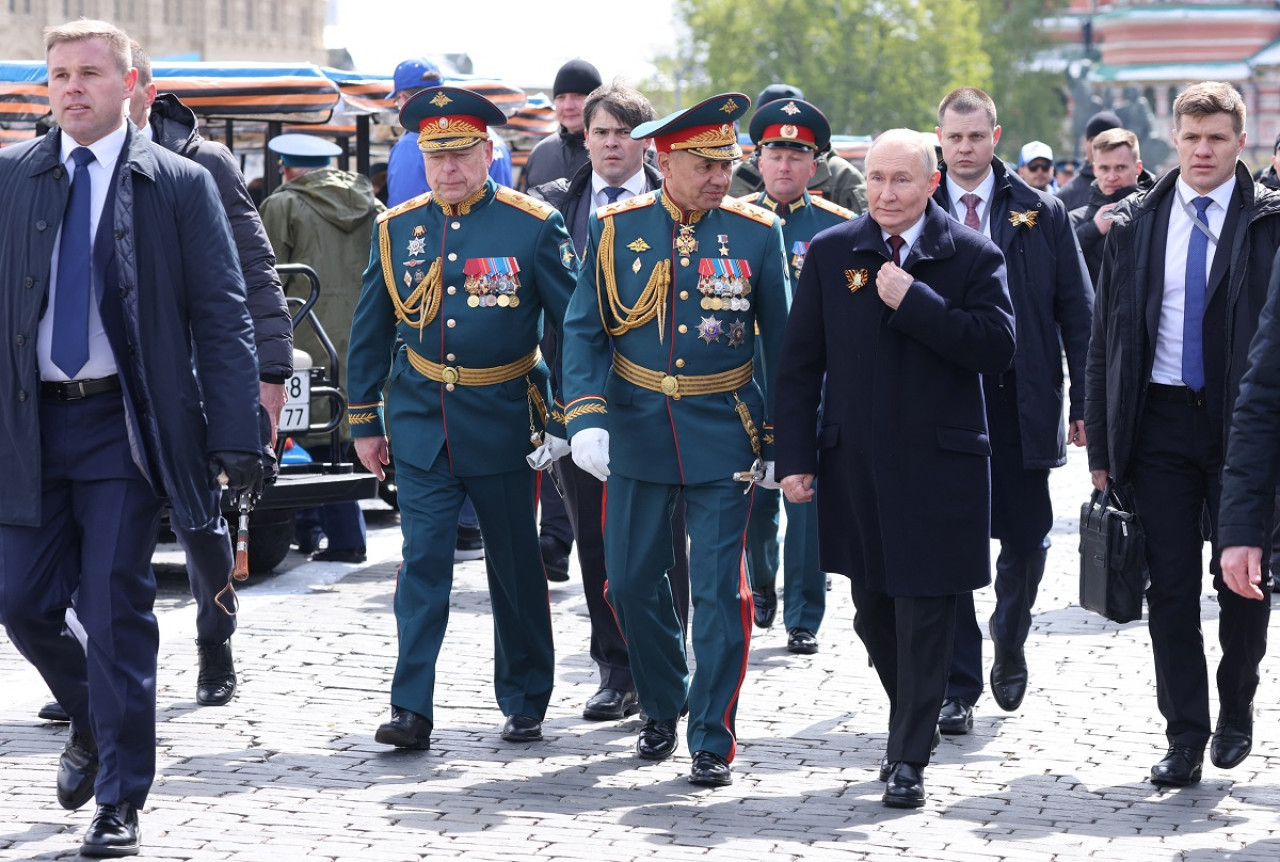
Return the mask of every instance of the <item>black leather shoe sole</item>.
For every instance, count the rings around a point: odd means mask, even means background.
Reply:
[[[412,750],[428,750],[430,746],[430,736],[415,735],[391,724],[385,724],[379,727],[375,735],[375,741],[381,744],[393,746],[397,748]]]
[[[518,743],[538,741],[543,738],[541,722],[535,719],[519,716],[511,716],[507,721],[500,736],[504,741]]]
[[[1199,782],[1202,777],[1202,768],[1198,765],[1187,774],[1168,772],[1157,773],[1153,767],[1150,778],[1151,784],[1161,787],[1183,787]]]
[[[886,807],[908,809],[921,808],[925,803],[924,796],[911,793],[897,792],[891,788],[886,790],[882,797],[882,802]]]

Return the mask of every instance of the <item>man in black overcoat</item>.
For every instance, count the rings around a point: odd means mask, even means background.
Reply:
[[[1007,369],[1015,350],[1013,312],[1002,254],[988,239],[955,223],[930,198],[940,179],[933,144],[909,129],[881,134],[867,154],[869,215],[817,234],[810,245],[789,318],[778,375],[777,474],[790,501],[809,501],[815,477],[824,489],[818,511],[821,568],[850,576],[856,612],[855,625],[890,699],[890,721],[884,802],[891,807],[918,807],[924,803],[922,771],[929,761],[950,664],[957,595],[989,583],[990,452],[980,375]],[[817,410],[826,382],[822,428],[817,427]]]

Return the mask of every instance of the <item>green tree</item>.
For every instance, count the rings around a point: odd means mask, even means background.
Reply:
[[[677,15],[686,29],[675,53],[660,64],[666,74],[679,82],[678,93],[684,107],[715,92],[740,91],[754,97],[767,83],[786,82],[800,87],[827,114],[835,133],[870,134],[898,126],[932,130],[937,103],[946,92],[960,85],[990,86],[992,71],[981,33],[980,5],[988,0],[761,0],[746,4],[730,0],[677,0]]]

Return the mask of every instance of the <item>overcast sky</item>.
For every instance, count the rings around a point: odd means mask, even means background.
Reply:
[[[673,39],[672,0],[652,0],[629,7],[636,12],[620,13],[621,4],[589,0],[465,0],[443,4],[440,0],[333,0],[333,19],[326,31],[326,47],[347,47],[358,70],[389,74],[401,60],[424,54],[469,53],[477,74],[498,77],[523,87],[550,87],[557,69],[566,61],[579,56],[597,65],[605,81],[621,75],[636,84],[652,74],[651,58],[669,51]],[[622,40],[606,42],[601,35],[602,25],[613,27],[629,18]],[[636,28],[642,14],[645,25]]]

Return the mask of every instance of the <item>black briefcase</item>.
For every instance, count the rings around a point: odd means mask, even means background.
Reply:
[[[1139,518],[1117,487],[1109,483],[1105,491],[1094,491],[1089,501],[1082,506],[1080,521],[1080,605],[1114,622],[1127,623],[1141,618],[1143,597],[1149,582],[1145,553],[1145,535]]]

